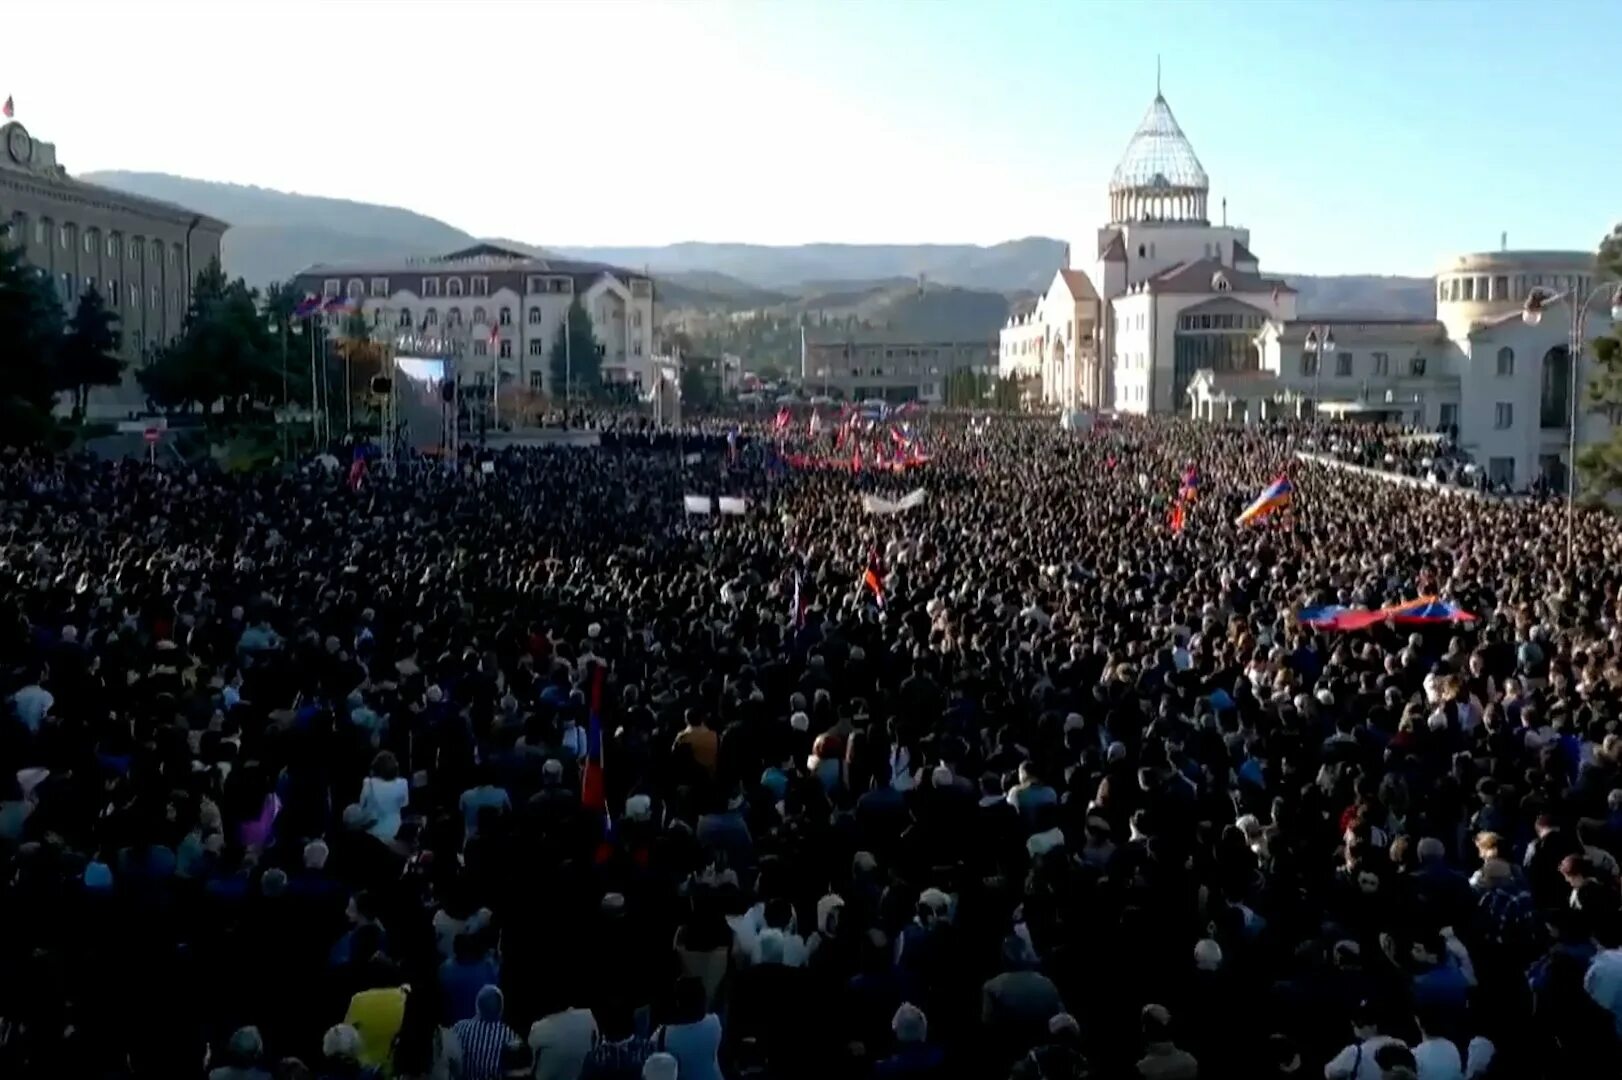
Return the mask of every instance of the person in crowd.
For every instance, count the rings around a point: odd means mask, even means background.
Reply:
[[[360,1038],[353,1066],[420,1078],[680,1072],[682,1080],[926,1072],[982,1077],[1156,1074],[1344,1075],[1391,1072],[1463,1069],[1552,1080],[1615,1054],[1622,1016],[1616,871],[1622,840],[1622,521],[1542,495],[1414,488],[1375,473],[1481,482],[1464,448],[1408,431],[1326,420],[1204,425],[1162,418],[1106,418],[1086,435],[1056,431],[1050,417],[913,409],[901,420],[822,407],[822,430],[709,414],[660,430],[628,411],[572,406],[554,418],[597,443],[588,450],[462,447],[456,466],[402,449],[353,486],[321,456],[247,473],[17,450],[0,462],[0,906],[13,930],[1,939],[0,1076],[182,1077],[224,1070],[227,1080],[351,1069],[322,1037],[344,1023]],[[1282,473],[1293,485],[1290,503],[1244,525],[1238,513]],[[745,514],[686,514],[686,494],[742,496]],[[1392,612],[1349,630],[1345,616],[1436,598],[1425,619]]]

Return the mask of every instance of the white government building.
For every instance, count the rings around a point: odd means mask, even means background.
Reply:
[[[1584,372],[1574,381],[1568,343],[1574,319],[1571,304],[1590,300],[1583,341],[1611,331],[1611,294],[1595,280],[1596,262],[1592,252],[1506,251],[1458,256],[1437,272],[1434,317],[1312,317],[1296,313],[1296,292],[1284,280],[1262,275],[1246,229],[1208,222],[1209,177],[1159,92],[1110,178],[1110,222],[1096,232],[1096,261],[1082,266],[1074,244],[1043,297],[1016,308],[999,336],[1000,373],[1040,377],[1042,402],[1065,409],[1091,408],[1130,413],[1181,413],[1205,420],[1241,423],[1316,415],[1353,416],[1451,432],[1493,481],[1522,485],[1540,476],[1564,484],[1573,395],[1588,380]],[[1576,440],[1580,446],[1609,436],[1605,417],[1579,407]],[[1522,311],[1533,294],[1541,303],[1541,318],[1528,322]]]

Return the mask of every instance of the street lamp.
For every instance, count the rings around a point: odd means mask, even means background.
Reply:
[[[1323,358],[1326,353],[1333,354],[1336,346],[1329,326],[1315,326],[1309,329],[1305,342],[1305,349],[1315,356],[1313,401],[1314,405],[1314,420],[1316,425],[1322,415],[1322,402],[1321,389],[1323,373]]]
[[[1597,296],[1610,292],[1610,314],[1613,321],[1622,322],[1622,285],[1603,283],[1593,287],[1578,305],[1575,290],[1566,296],[1571,302],[1572,316],[1568,331],[1568,353],[1570,368],[1568,383],[1569,406],[1566,487],[1566,562],[1568,570],[1574,567],[1575,531],[1575,503],[1578,473],[1576,460],[1582,351],[1585,343],[1585,325],[1589,306]],[[1528,295],[1522,310],[1522,320],[1526,325],[1535,326],[1540,324],[1545,308],[1560,295],[1550,290],[1535,287]]]

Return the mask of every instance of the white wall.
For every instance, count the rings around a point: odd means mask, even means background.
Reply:
[[[1124,286],[1134,285],[1177,264],[1212,258],[1228,266],[1233,266],[1233,246],[1236,241],[1249,246],[1249,230],[1234,227],[1206,226],[1177,223],[1132,223],[1120,227],[1127,258]],[[1095,279],[1095,284],[1105,296],[1116,295],[1114,291],[1105,291]]]

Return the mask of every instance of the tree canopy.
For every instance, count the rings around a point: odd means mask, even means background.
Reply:
[[[54,370],[56,388],[72,392],[74,415],[82,418],[85,414],[89,390],[93,386],[114,386],[120,382],[125,362],[118,356],[121,336],[116,326],[120,320],[116,312],[109,309],[99,291],[92,286],[81,295],[60,344],[58,360]]]
[[[1609,438],[1586,448],[1578,456],[1578,468],[1582,491],[1591,498],[1605,498],[1622,489],[1622,339],[1613,327],[1613,333],[1597,338],[1589,344],[1594,360],[1593,374],[1586,389],[1588,407],[1609,419],[1612,431]],[[1599,278],[1613,282],[1622,279],[1622,223],[1601,241],[1598,252]],[[1601,310],[1609,312],[1609,298],[1601,295],[1596,302],[1602,305]]]
[[[197,408],[208,412],[218,403],[228,415],[244,411],[256,402],[279,402],[284,384],[280,349],[259,309],[259,295],[240,278],[228,281],[216,257],[198,275],[180,337],[161,349],[137,377],[152,402],[168,408]]]
[[[594,397],[601,386],[601,355],[590,316],[577,297],[570,305],[565,323],[559,326],[552,345],[549,360],[551,394],[556,397]]]

